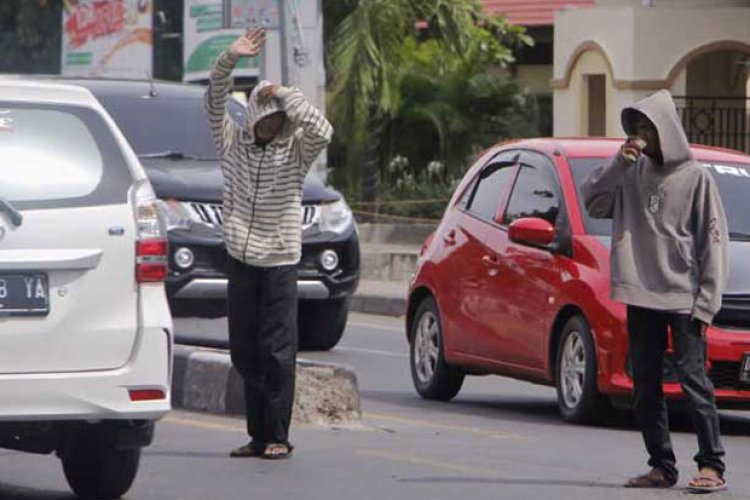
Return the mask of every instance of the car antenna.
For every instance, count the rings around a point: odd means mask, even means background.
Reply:
[[[149,82],[149,90],[148,95],[141,96],[143,97],[141,98],[147,99],[152,98],[158,96],[158,92],[156,90],[152,76],[150,71],[146,70],[146,76]]]

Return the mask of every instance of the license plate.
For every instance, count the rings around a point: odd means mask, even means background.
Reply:
[[[43,274],[26,273],[28,274],[0,274],[0,316],[43,316],[49,314],[49,297],[47,276]]]
[[[750,383],[750,353],[745,353],[742,360],[740,374],[740,381],[744,383]]]

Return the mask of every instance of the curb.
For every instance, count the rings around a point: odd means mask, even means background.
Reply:
[[[245,415],[244,381],[232,366],[230,356],[227,351],[179,345],[175,345],[173,360],[172,407],[223,415]],[[360,399],[356,375],[350,367],[299,359],[297,363],[295,399],[292,419],[294,423],[335,424],[361,420]]]
[[[405,298],[388,297],[372,295],[362,295],[356,294],[350,297],[349,310],[355,312],[388,316],[395,317],[401,317],[405,315],[407,303]]]

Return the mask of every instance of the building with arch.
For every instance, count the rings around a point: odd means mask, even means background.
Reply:
[[[673,94],[690,141],[750,151],[750,95],[748,88],[750,61],[750,0],[598,0],[594,7],[560,10],[555,12],[553,78],[550,84],[553,91],[553,128],[555,136],[623,136],[619,110],[659,89],[669,89]]]

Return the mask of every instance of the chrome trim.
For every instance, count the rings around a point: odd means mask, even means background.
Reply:
[[[188,211],[196,216],[202,222],[216,226],[223,226],[223,221],[222,204],[195,202],[182,202],[182,206]],[[302,231],[319,222],[320,217],[320,211],[318,205],[302,205],[301,210],[301,219]]]
[[[217,279],[199,278],[193,280],[175,293],[174,297],[177,299],[225,299],[228,279]],[[298,288],[298,295],[300,299],[313,299],[318,300],[330,298],[330,292],[323,282],[319,281],[302,280],[298,280],[297,284]]]
[[[9,249],[0,251],[0,270],[6,271],[27,270],[39,271],[58,270],[88,270],[97,268],[104,252],[97,249]]]

